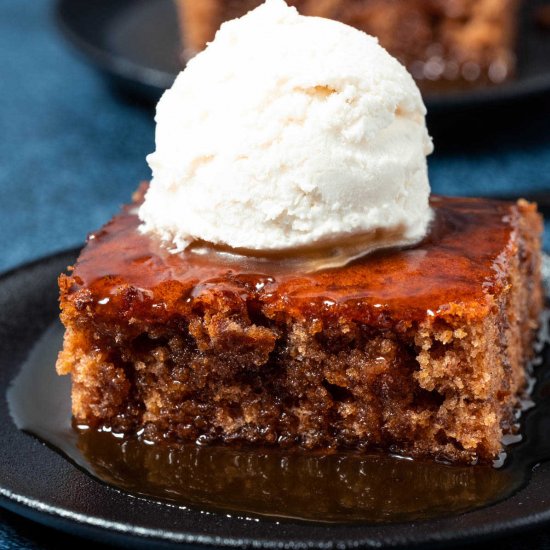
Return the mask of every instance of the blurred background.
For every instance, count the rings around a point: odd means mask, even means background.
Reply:
[[[6,270],[29,260],[82,244],[87,233],[105,223],[130,197],[138,182],[151,176],[144,157],[154,149],[154,104],[163,87],[169,85],[181,59],[181,44],[175,8],[171,0],[63,0],[0,0],[0,65],[4,73],[0,81],[0,128],[0,215],[2,220],[0,270]],[[527,2],[521,15],[522,27],[519,37],[517,74],[508,83],[477,89],[425,94],[429,110],[429,124],[437,150],[429,160],[432,189],[435,193],[459,195],[527,196],[538,200],[544,211],[550,204],[550,29],[543,24],[545,2]],[[544,246],[550,248],[548,236]]]
[[[175,5],[169,0],[0,0],[0,131],[0,272],[55,252],[82,245],[87,234],[107,221],[131,195],[139,181],[151,176],[144,157],[154,149],[154,105],[164,87],[169,86],[183,59],[197,44],[183,43]],[[437,149],[429,161],[432,190],[440,194],[516,198],[522,196],[538,201],[543,212],[550,216],[550,2],[526,0],[516,18],[518,26],[511,59],[507,49],[499,60],[509,64],[503,83],[478,86],[464,85],[459,75],[456,86],[438,86],[431,78],[441,76],[449,66],[441,49],[420,53],[427,56],[419,66],[414,59],[405,59],[421,81],[429,111],[428,123]],[[51,548],[48,530],[34,530],[31,536],[29,523],[0,511],[0,548]],[[550,252],[550,227],[547,222],[545,249]],[[469,61],[459,60],[457,67],[459,74]],[[411,30],[414,43],[416,32],[424,28],[419,25]],[[479,62],[481,74],[486,59]]]

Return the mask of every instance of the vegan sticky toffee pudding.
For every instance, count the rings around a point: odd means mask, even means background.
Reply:
[[[78,423],[131,435],[139,432],[150,441],[176,444],[191,441],[274,445],[287,447],[379,449],[414,457],[429,457],[460,463],[490,462],[502,449],[501,439],[511,428],[542,307],[540,256],[541,219],[533,204],[477,199],[432,197],[431,204],[435,214],[428,236],[417,246],[377,252],[344,267],[311,273],[285,269],[285,262],[189,251],[170,255],[157,239],[138,232],[137,205],[142,201],[143,187],[135,201],[90,239],[70,274],[60,276],[62,319],[67,331],[57,366],[59,374],[72,374],[73,415]]]

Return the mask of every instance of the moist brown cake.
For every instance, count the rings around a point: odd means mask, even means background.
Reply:
[[[378,37],[381,44],[404,64],[425,90],[503,82],[514,72],[515,58],[515,42],[518,23],[519,0],[288,0],[288,4],[296,6],[302,14],[332,18],[356,27]],[[176,0],[180,15],[186,58],[204,48],[207,42],[211,41],[222,22],[242,15],[261,4],[264,0]]]
[[[152,237],[139,233],[135,203],[90,237],[71,274],[60,276],[62,319],[67,331],[57,365],[59,374],[72,374],[73,415],[78,423],[128,434],[138,433],[152,441],[245,443],[310,448],[368,448],[455,462],[491,461],[502,449],[501,436],[511,429],[543,302],[540,277],[541,219],[533,204],[478,199],[432,198],[435,217],[428,236],[418,246],[373,253],[344,267],[311,273],[300,272],[292,261],[231,257],[215,252],[170,254]]]

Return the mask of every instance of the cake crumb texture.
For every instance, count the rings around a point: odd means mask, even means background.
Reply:
[[[149,441],[177,443],[192,441],[271,445],[306,448],[378,449],[409,456],[464,463],[489,462],[502,450],[501,436],[513,430],[514,412],[526,382],[526,366],[530,359],[543,301],[540,278],[540,248],[541,220],[534,205],[522,201],[492,205],[495,223],[479,250],[490,267],[475,294],[417,309],[392,306],[392,301],[356,300],[357,290],[346,287],[346,301],[328,285],[320,295],[305,292],[313,283],[296,275],[284,284],[274,276],[240,276],[238,290],[232,272],[200,282],[192,273],[186,280],[162,272],[163,281],[150,288],[116,271],[92,280],[89,276],[95,257],[120,238],[115,222],[93,236],[72,273],[60,277],[62,319],[67,331],[57,365],[58,373],[72,375],[73,414],[77,422],[130,435],[141,431]],[[451,210],[472,209],[477,203],[467,199],[441,199]],[[473,270],[469,258],[456,253],[455,264],[447,266],[448,271]],[[372,271],[396,260],[392,251],[381,259],[366,260]],[[148,255],[141,268],[161,278],[159,266]],[[450,241],[468,237],[468,232],[443,242],[453,256]],[[403,303],[418,303],[414,291]],[[428,241],[420,250],[439,246]],[[382,277],[390,286],[394,274]],[[471,231],[480,231],[481,218]],[[119,220],[133,218],[127,211]]]

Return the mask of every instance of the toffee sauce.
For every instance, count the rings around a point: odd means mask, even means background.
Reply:
[[[275,255],[266,257],[229,254],[219,249],[196,249],[172,255],[157,239],[139,232],[140,222],[135,212],[141,201],[141,196],[99,231],[90,235],[87,244],[66,281],[67,288],[62,301],[78,310],[88,307],[96,319],[105,319],[110,323],[133,317],[168,325],[176,315],[187,316],[195,303],[208,299],[212,292],[224,300],[224,305],[237,311],[246,305],[272,318],[281,312],[291,318],[314,318],[329,322],[334,318],[392,328],[424,320],[428,310],[437,316],[446,314],[446,304],[465,303],[470,318],[485,318],[487,311],[486,292],[497,294],[506,283],[506,272],[502,270],[500,254],[508,245],[519,224],[518,207],[512,203],[490,200],[431,197],[433,220],[428,235],[415,246],[402,248],[397,255],[394,250],[380,250],[352,261],[357,251],[354,247],[314,250],[282,258]],[[332,269],[325,269],[330,263],[346,264]]]
[[[70,379],[56,375],[54,365],[62,340],[63,330],[60,324],[54,324],[40,339],[8,391],[10,411],[18,427],[36,436],[95,478],[113,487],[134,495],[180,506],[254,519],[353,523],[359,522],[382,523],[421,520],[462,513],[500,501],[520,490],[528,482],[532,470],[541,462],[550,458],[550,361],[548,346],[539,345],[537,384],[531,396],[537,405],[525,415],[522,436],[508,437],[508,443],[515,443],[502,458],[498,468],[489,465],[455,466],[394,456],[353,452],[320,453],[211,446],[188,445],[178,449],[150,445],[138,438],[125,438],[113,433],[101,432],[72,425],[70,409]],[[548,327],[547,314],[543,326]]]

